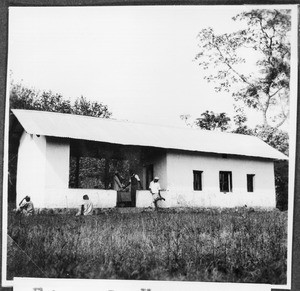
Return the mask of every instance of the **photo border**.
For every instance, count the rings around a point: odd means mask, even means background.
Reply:
[[[251,0],[246,1],[234,0],[173,0],[169,1],[153,0],[128,0],[130,1],[122,0],[4,0],[0,2],[0,121],[0,132],[1,136],[0,151],[1,158],[0,161],[0,184],[2,197],[0,204],[2,218],[0,224],[2,234],[3,218],[8,212],[3,210],[3,190],[4,159],[5,139],[4,141],[5,127],[5,119],[7,91],[7,86],[8,78],[7,74],[8,58],[8,33],[9,29],[8,24],[8,13],[9,7],[41,7],[92,6],[135,6],[140,5],[144,6],[153,5],[208,5],[212,6],[221,5],[266,5],[270,4],[277,5],[291,5],[300,3],[296,0],[289,1],[271,0],[267,1]],[[296,128],[296,150],[294,178],[295,176],[294,193],[293,224],[292,241],[292,261],[291,284],[291,289],[271,289],[274,290],[289,290],[293,291],[300,290],[300,221],[300,194],[298,193],[300,188],[300,180],[297,176],[297,173],[300,173],[300,154],[299,150],[300,144],[300,129],[297,125],[300,124],[300,107],[298,103],[297,107]],[[297,95],[299,100],[299,84],[299,61],[297,67],[298,79],[296,80],[297,84]],[[13,290],[13,287],[2,287],[2,275],[0,281],[1,290]],[[1,238],[0,249],[1,247],[1,261],[2,263],[3,238]],[[297,27],[299,32],[299,18],[300,10],[298,4],[298,20]],[[298,56],[300,51],[299,40],[297,50]],[[289,207],[293,204],[289,198]]]

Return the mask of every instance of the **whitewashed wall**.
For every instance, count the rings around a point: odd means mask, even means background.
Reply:
[[[114,190],[90,189],[60,189],[62,190],[54,189],[46,189],[47,200],[45,200],[44,208],[78,208],[82,201],[83,195],[87,194],[92,202],[95,209],[96,208],[111,208],[116,206],[117,196],[117,192]]]
[[[157,157],[153,162],[154,166],[154,175],[159,176],[161,187],[166,190],[161,195],[167,199],[158,203],[162,207],[232,207],[245,205],[255,207],[276,207],[274,166],[272,161],[267,161],[251,159],[233,158],[224,159],[216,155],[210,156],[196,153],[170,152]],[[88,194],[96,207],[116,207],[117,193],[113,190],[89,189],[68,189],[70,149],[68,140],[40,137],[24,133],[21,138],[20,143],[18,161],[17,188],[17,203],[26,195],[30,195],[36,208],[70,208],[77,207],[84,194]],[[219,171],[232,171],[233,191],[225,194],[219,191]],[[137,196],[137,207],[147,207],[151,206],[152,196],[149,191],[138,191]],[[203,171],[202,178],[203,191],[193,191],[193,170]],[[254,187],[254,193],[247,193],[247,174],[255,174]]]
[[[89,189],[73,189],[69,188],[69,175],[70,153],[70,146],[68,140],[51,138],[47,138],[47,146],[46,179],[46,197],[44,205],[45,208],[71,208],[78,207],[82,200],[83,195],[87,194],[92,202],[95,208],[108,208],[116,206],[117,194],[115,190]]]
[[[153,203],[152,195],[149,190],[138,190],[136,193],[136,207],[141,208],[149,207],[153,207],[154,206]]]
[[[193,153],[182,154],[182,153],[171,152],[167,154],[167,164],[168,180],[167,191],[162,195],[166,196],[166,202],[163,204],[167,207],[187,206],[222,207],[248,206],[257,207],[276,207],[274,168],[274,163],[270,161],[245,158],[228,158],[226,159],[216,155],[210,156]],[[219,171],[231,171],[233,188],[231,192],[226,193],[220,192],[219,185]],[[202,191],[193,191],[193,170],[203,171],[202,176]],[[254,192],[247,192],[247,174],[255,174],[254,183]]]
[[[163,154],[161,154],[154,159],[153,162],[153,173],[154,177],[157,176],[159,177],[159,182],[162,189],[166,188],[168,179],[167,174],[167,158],[165,153]],[[149,189],[149,185],[147,185],[147,189]]]
[[[20,142],[18,153],[17,174],[17,178],[16,189],[17,195],[16,199],[17,206],[22,198],[23,198],[27,195],[31,197],[31,199],[36,207],[43,207],[44,203],[45,193],[46,151],[46,138],[43,136],[30,135],[25,132],[24,131],[21,137]]]
[[[83,195],[88,194],[95,207],[104,208],[116,207],[117,193],[113,190],[89,189],[69,189],[69,170],[70,148],[68,140],[64,139],[58,139],[41,136],[31,135],[24,133],[21,138],[19,149],[18,163],[17,184],[17,204],[26,195],[30,196],[36,208],[72,208],[77,207],[82,200]]]

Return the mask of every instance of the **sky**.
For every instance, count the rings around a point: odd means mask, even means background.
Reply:
[[[104,103],[112,113],[113,118],[147,123],[177,126],[185,126],[179,115],[188,114],[197,119],[203,111],[226,112],[230,117],[234,114],[231,93],[215,93],[213,84],[205,82],[204,74],[194,59],[198,51],[198,42],[197,35],[202,28],[212,27],[218,33],[232,32],[241,28],[241,24],[233,21],[232,17],[240,12],[254,7],[245,6],[122,6],[116,7],[25,7],[21,8],[11,7],[9,13],[9,68],[15,81],[21,81],[24,85],[41,90],[49,90],[61,94],[67,99],[73,100],[81,96]],[[259,116],[255,114],[249,116],[252,123],[260,122]]]

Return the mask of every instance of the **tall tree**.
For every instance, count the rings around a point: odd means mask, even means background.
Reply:
[[[281,210],[288,210],[288,181],[289,165],[288,161],[284,160],[279,160],[274,162],[275,177],[276,199],[277,208]],[[289,152],[289,138],[288,133],[284,131],[277,128],[273,128],[269,126],[256,126],[256,127],[253,133],[271,146],[275,148],[284,154],[288,156]]]
[[[241,13],[235,16],[232,20],[246,22],[247,28],[235,32],[218,35],[214,32],[212,28],[205,28],[198,34],[200,51],[195,57],[202,69],[209,71],[205,77],[209,83],[212,81],[216,82],[216,91],[231,91],[235,101],[241,101],[247,106],[254,109],[259,110],[262,114],[264,126],[270,125],[277,128],[281,126],[288,117],[290,67],[290,44],[289,35],[291,24],[290,10],[259,9]],[[249,66],[250,60],[253,56],[257,57],[254,70],[250,70],[251,66]]]

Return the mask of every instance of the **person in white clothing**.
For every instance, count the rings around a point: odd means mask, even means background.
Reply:
[[[94,214],[93,213],[93,204],[89,199],[88,195],[84,195],[83,198],[83,200],[76,215],[77,216],[82,215],[86,216]]]
[[[161,200],[165,200],[162,196],[161,198],[160,192],[161,188],[159,182],[159,177],[155,177],[153,181],[150,182],[149,188],[153,198],[153,202],[156,210],[158,207],[157,202]]]

